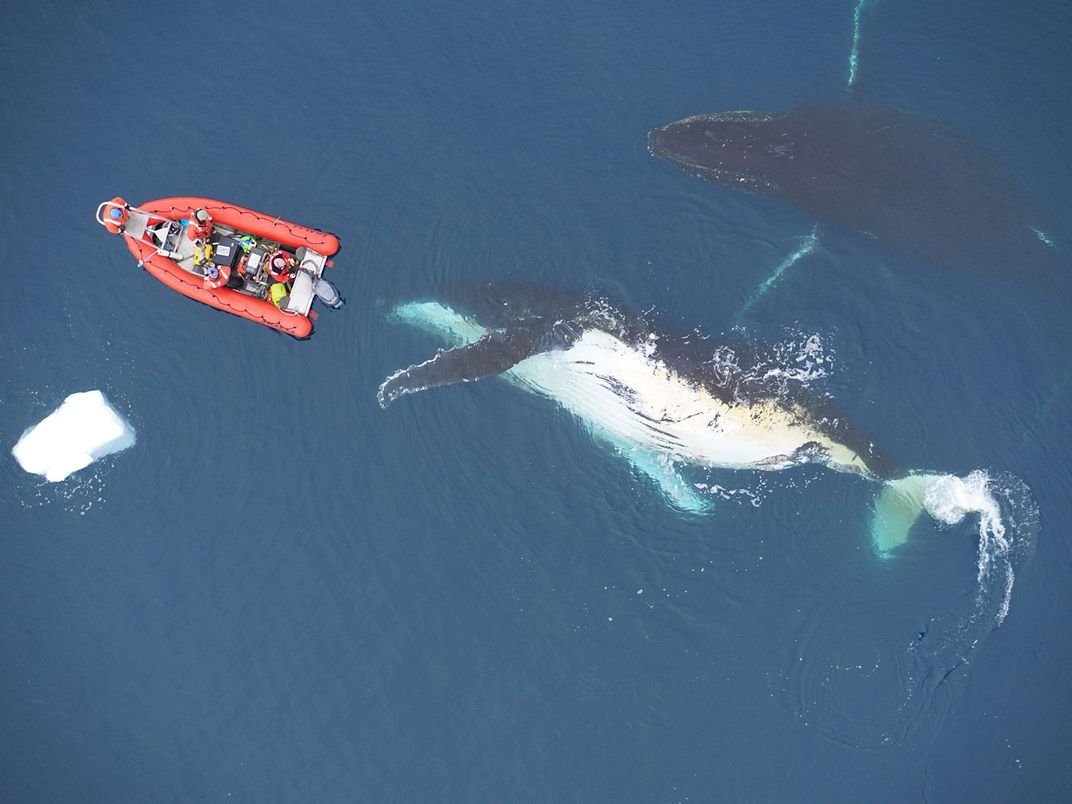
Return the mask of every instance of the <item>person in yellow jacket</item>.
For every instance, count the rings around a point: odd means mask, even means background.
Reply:
[[[277,307],[284,310],[289,302],[289,288],[287,284],[281,282],[277,282],[270,285],[269,292],[272,303]]]

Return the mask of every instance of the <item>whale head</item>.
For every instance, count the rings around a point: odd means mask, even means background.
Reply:
[[[780,188],[780,177],[791,170],[797,157],[798,145],[787,130],[775,123],[782,115],[750,112],[730,112],[692,116],[653,130],[649,135],[649,149],[651,153],[681,169],[716,183],[764,193],[778,193]]]

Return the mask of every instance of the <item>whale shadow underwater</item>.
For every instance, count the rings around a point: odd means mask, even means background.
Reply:
[[[815,216],[820,222],[868,236],[889,251],[900,252],[940,265],[988,270],[1026,271],[1055,266],[1054,223],[1035,207],[1026,191],[996,153],[952,125],[895,109],[850,102],[829,105],[809,104],[782,113],[732,112],[692,116],[650,131],[649,152],[673,165],[714,183],[781,199]]]
[[[974,472],[967,477],[903,470],[842,414],[829,396],[817,393],[767,362],[764,349],[744,344],[725,349],[701,338],[671,334],[597,296],[543,290],[528,286],[488,284],[456,294],[439,292],[395,305],[389,319],[432,335],[440,346],[430,358],[390,374],[378,389],[378,401],[384,409],[404,396],[435,388],[500,377],[525,391],[550,400],[576,418],[595,440],[611,447],[655,484],[672,507],[689,514],[708,513],[713,499],[700,484],[690,484],[678,471],[682,466],[772,472],[811,462],[863,478],[879,486],[870,527],[874,550],[889,558],[908,538],[910,529],[925,510],[940,523],[953,524],[972,512],[980,515],[980,567],[987,565],[988,578],[1008,577],[1007,591],[1011,592],[1013,534],[1005,534],[999,502],[984,473]],[[1005,478],[1005,490],[1018,483]]]

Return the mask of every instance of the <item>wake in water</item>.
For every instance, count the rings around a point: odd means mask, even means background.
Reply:
[[[930,475],[920,502],[939,528],[955,536],[973,529],[978,539],[974,591],[969,595],[953,595],[956,602],[949,611],[918,621],[912,638],[876,640],[873,617],[825,606],[805,613],[806,621],[797,627],[800,636],[771,683],[788,711],[809,728],[814,728],[829,738],[857,748],[875,748],[894,745],[910,740],[925,743],[937,735],[957,698],[959,675],[988,637],[1008,616],[1017,573],[1032,557],[1039,530],[1039,511],[1025,483],[1006,473],[992,475],[979,469],[962,478],[949,475]],[[870,645],[872,649],[861,655],[859,645]]]
[[[962,663],[990,632],[1000,626],[1009,614],[1017,571],[1033,557],[1040,525],[1039,510],[1026,484],[1014,475],[1002,473],[991,476],[985,471],[975,471],[964,478],[942,477],[929,488],[925,500],[927,511],[941,525],[951,528],[976,515],[978,537],[975,593],[970,611],[964,617],[954,617],[940,624],[933,638],[919,641],[917,650],[925,657],[942,665]]]

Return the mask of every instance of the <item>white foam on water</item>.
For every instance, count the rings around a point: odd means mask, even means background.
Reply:
[[[693,486],[698,490],[717,498],[729,501],[743,501],[755,508],[760,507],[764,499],[762,491],[755,491],[748,487],[730,488],[714,482],[697,482]]]
[[[907,540],[909,531],[924,510],[939,525],[956,526],[972,515],[978,515],[978,541],[976,605],[970,619],[990,622],[994,628],[1000,625],[1008,614],[1015,577],[1014,565],[1022,553],[1032,551],[1037,527],[1037,509],[1026,486],[1014,476],[1002,475],[995,479],[984,470],[976,470],[963,477],[946,474],[916,474],[886,483],[876,502],[872,527],[874,544],[880,556],[888,557]]]
[[[11,452],[25,471],[44,476],[49,482],[58,482],[103,457],[128,448],[135,443],[136,434],[134,428],[113,408],[100,390],[70,394],[58,409],[24,433]]]
[[[1015,573],[1009,558],[1011,544],[1006,535],[1006,527],[1003,521],[999,502],[991,490],[989,477],[985,471],[974,471],[963,478],[948,475],[940,476],[929,485],[924,497],[924,505],[930,516],[940,523],[947,525],[957,525],[968,515],[973,513],[979,516],[978,534],[977,590],[980,601],[987,598],[993,583],[992,576],[997,575],[1003,579],[999,582],[1003,588],[1000,602],[994,615],[994,627],[1000,625],[1008,614],[1015,577]]]
[[[793,387],[807,387],[829,375],[833,362],[833,353],[827,349],[819,333],[799,333],[795,336],[775,344],[773,348],[773,358],[769,361],[760,363],[753,370],[754,379],[759,381],[766,387],[770,387],[770,380],[779,380],[782,393],[788,393]],[[742,384],[746,384],[751,378],[744,376]]]
[[[1056,243],[1044,232],[1034,227],[1029,226],[1028,228],[1034,232],[1040,241],[1050,248],[1056,248]]]
[[[801,641],[794,639],[778,676],[772,676],[772,691],[783,696],[788,712],[834,740],[858,748],[878,748],[898,745],[910,739],[917,745],[927,745],[940,732],[963,691],[962,678],[977,653],[1008,615],[1016,574],[1032,557],[1040,527],[1039,510],[1027,485],[1013,475],[977,470],[961,477],[945,474],[916,474],[885,484],[877,504],[873,530],[879,555],[886,557],[901,546],[918,517],[925,511],[939,527],[959,540],[968,531],[978,533],[978,562],[974,594],[950,596],[950,608],[919,620],[918,633],[903,641],[876,640],[873,646],[874,661],[860,661],[860,644],[867,644],[870,625],[866,617],[852,619],[853,634],[828,626],[840,617],[838,601],[819,599],[815,610],[802,620]]]

